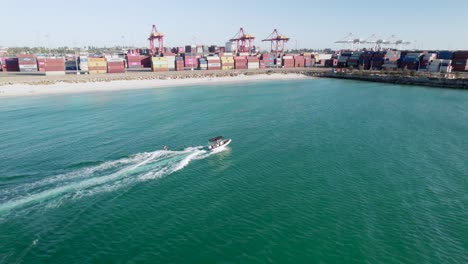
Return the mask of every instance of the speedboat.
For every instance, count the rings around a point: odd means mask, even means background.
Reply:
[[[230,144],[232,140],[230,139],[226,139],[222,136],[218,136],[218,137],[213,138],[209,140],[209,144],[208,148],[211,150],[212,150],[229,145]]]

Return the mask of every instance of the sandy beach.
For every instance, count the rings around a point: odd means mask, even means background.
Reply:
[[[102,92],[139,89],[158,88],[193,85],[220,84],[246,82],[258,81],[281,80],[290,80],[312,78],[298,73],[291,73],[287,74],[281,73],[275,73],[273,74],[265,74],[247,75],[241,74],[234,76],[211,77],[185,78],[174,78],[169,76],[163,79],[143,79],[121,80],[96,80],[90,79],[76,82],[58,81],[51,83],[30,82],[22,83],[18,81],[11,84],[7,84],[0,86],[0,97],[31,96],[36,95],[59,94],[65,94],[89,92]]]

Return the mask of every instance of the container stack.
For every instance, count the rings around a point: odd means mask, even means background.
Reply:
[[[352,54],[353,53],[347,52],[346,52],[339,55],[338,60],[337,68],[344,68],[348,67],[348,61]]]
[[[176,56],[175,59],[175,70],[178,71],[184,71],[184,62],[183,57],[179,56]]]
[[[65,70],[68,71],[77,71],[78,69],[77,65],[79,64],[77,63],[76,59],[72,59],[74,60],[66,60],[65,63]]]
[[[83,71],[88,72],[89,68],[88,67],[88,57],[86,56],[80,56],[79,59],[79,67],[80,71]]]
[[[294,55],[294,67],[297,68],[304,68],[305,59],[304,56],[300,55],[296,55],[295,57]]]
[[[261,59],[259,61],[259,68],[261,69],[265,69],[266,68],[265,61]]]
[[[365,70],[369,70],[371,66],[371,62],[373,57],[374,52],[370,51],[366,51],[362,53],[359,59],[359,65],[362,65]]]
[[[265,64],[266,69],[267,68],[271,68],[275,67],[275,63],[276,55],[274,54],[262,54],[262,56],[261,57]]]
[[[208,61],[204,56],[203,58],[199,58],[198,61],[198,69],[203,70],[208,70]]]
[[[119,58],[114,58],[116,59],[107,59],[107,73],[125,73],[125,62],[124,60]]]
[[[94,58],[90,57],[89,59],[88,57],[88,72],[91,74],[100,74],[107,73],[107,63],[105,58]]]
[[[2,65],[3,71],[10,72],[15,72],[20,71],[19,65],[19,61],[18,58],[2,58]]]
[[[421,58],[419,67],[419,71],[427,71],[430,63],[431,62],[436,59],[437,59],[437,53],[427,53],[429,54],[424,54]]]
[[[452,60],[453,56],[453,52],[451,51],[439,51],[437,54],[437,58],[441,60]]]
[[[235,65],[234,61],[234,57],[232,56],[226,56],[226,52],[224,55],[225,56],[220,57],[221,61],[222,70],[229,70],[234,69]]]
[[[283,56],[282,59],[282,64],[283,68],[294,68],[294,60],[293,56]]]
[[[166,58],[168,66],[169,71],[174,71],[175,69],[175,54],[165,54],[164,57]]]
[[[151,68],[152,62],[152,57],[147,55],[141,55],[140,58],[140,62],[142,67],[145,68]]]
[[[45,72],[45,57],[40,56],[42,57],[37,57],[37,64],[39,72]]]
[[[384,64],[385,64],[386,53],[388,53],[385,51],[378,51],[373,54],[370,67],[371,70],[380,70],[382,69]]]
[[[194,53],[198,52],[196,50],[196,46],[194,45],[189,45],[185,46],[185,53]]]
[[[169,71],[167,58],[165,57],[151,57],[151,68],[153,72],[164,72]]]
[[[330,68],[332,67],[336,67],[337,64],[338,66],[338,59],[334,58],[326,60],[324,62],[324,67]]]
[[[259,64],[259,58],[255,56],[248,56],[247,59],[247,69],[259,69],[260,65]]]
[[[127,67],[130,68],[142,68],[141,59],[139,54],[137,55],[132,55],[128,54],[127,57]]]
[[[312,56],[304,56],[304,67],[308,68],[313,67],[314,67],[315,63],[315,59],[312,58]]]
[[[452,60],[447,60],[443,59],[445,60],[440,60],[440,72],[447,73],[453,72],[452,71]]]
[[[221,70],[221,62],[219,57],[215,56],[209,56],[208,58],[207,56],[208,66],[208,70]]]
[[[349,58],[347,62],[347,67],[359,68],[360,64],[360,60],[363,53],[364,52],[353,52],[351,56]]]
[[[185,68],[192,68],[197,69],[198,67],[198,61],[195,53],[185,53],[184,56]]]
[[[60,57],[52,57],[48,58],[45,58],[45,68],[44,66],[46,74],[51,75],[61,75],[65,74],[65,62],[64,58]]]
[[[243,56],[236,56],[235,58],[234,56],[235,68],[236,69],[247,69],[247,58]]]
[[[326,65],[330,65],[330,63],[329,61],[333,59],[332,58],[333,54],[315,54],[314,57],[316,61],[315,66],[318,67],[332,67]],[[338,64],[338,60],[336,60],[335,66],[339,65]],[[333,62],[332,60],[331,64],[333,66]]]
[[[18,56],[18,61],[19,71],[22,72],[36,72],[38,71],[37,62],[35,55],[31,54],[22,54]]]
[[[430,72],[437,73],[435,72],[440,72],[441,61],[440,59],[436,59],[432,61],[431,61],[427,67],[427,71]]]
[[[418,70],[420,59],[422,55],[421,53],[407,53],[400,62],[400,66],[402,69],[413,70]]]
[[[460,72],[468,71],[468,51],[457,51],[453,53],[452,68],[453,71]]]

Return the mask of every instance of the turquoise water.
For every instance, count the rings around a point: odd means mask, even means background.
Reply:
[[[464,91],[322,79],[309,80],[266,82],[68,95],[59,95],[0,99],[0,263],[468,263],[468,92]],[[202,148],[209,137],[223,135],[234,139],[229,147],[217,153],[209,153]],[[172,151],[160,151],[167,144]]]

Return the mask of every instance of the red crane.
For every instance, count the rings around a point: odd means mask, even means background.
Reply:
[[[265,39],[261,41],[270,41],[271,43],[271,52],[277,54],[275,55],[279,55],[279,52],[282,56],[284,53],[284,44],[290,40],[291,39],[287,37],[278,33],[277,29],[274,29],[273,33],[272,33]]]
[[[232,42],[236,42],[238,52],[250,52],[250,51],[252,47],[252,42],[255,38],[253,35],[245,33],[243,28],[240,28],[239,32],[232,38],[229,40]]]
[[[157,31],[157,29],[155,25],[154,26],[153,24],[151,33],[148,39],[150,43],[150,50],[151,56],[154,56],[156,52],[156,49],[154,44],[154,40],[157,40],[158,44],[158,52],[163,53],[164,53],[164,45],[163,47],[164,34]]]

